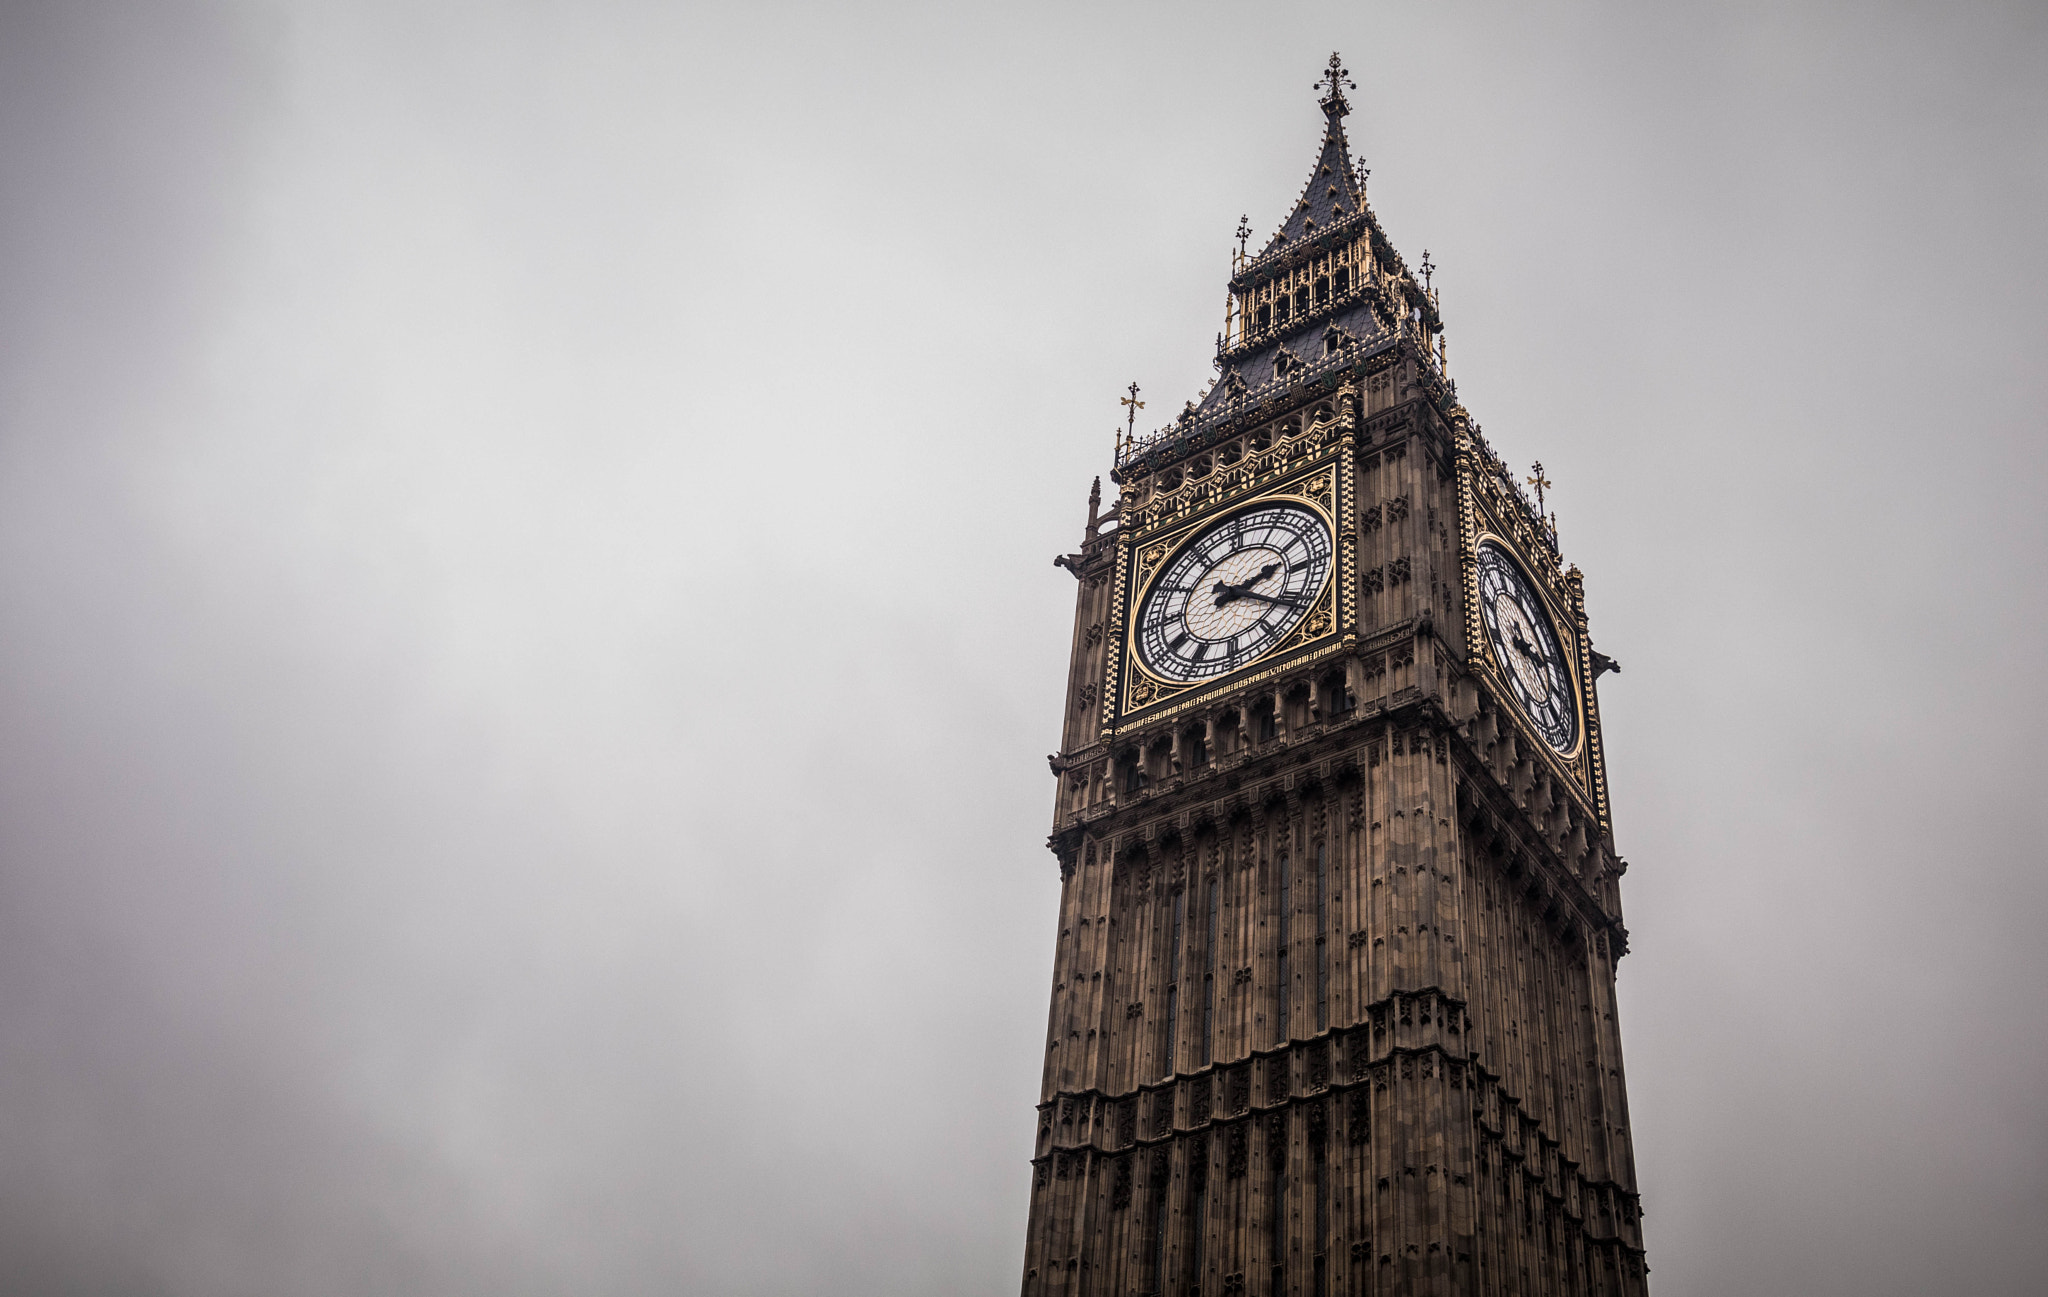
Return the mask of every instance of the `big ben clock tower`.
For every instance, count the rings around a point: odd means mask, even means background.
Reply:
[[[1164,430],[1119,443],[1107,517],[1093,503],[1082,549],[1058,560],[1080,583],[1052,836],[1063,885],[1023,1284],[1027,1295],[1643,1294],[1647,1284],[1613,986],[1625,948],[1594,681],[1612,662],[1591,648],[1580,571],[1563,563],[1554,527],[1489,447],[1446,377],[1438,302],[1384,235],[1347,150],[1345,72],[1333,55],[1320,99],[1327,127],[1302,196],[1264,250],[1235,258],[1217,383]]]

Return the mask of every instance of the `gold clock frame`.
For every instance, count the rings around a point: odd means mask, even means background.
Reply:
[[[1355,528],[1349,524],[1352,495],[1350,437],[1342,436],[1336,446],[1276,476],[1273,482],[1233,494],[1119,538],[1112,605],[1116,609],[1117,641],[1108,662],[1114,676],[1105,692],[1104,739],[1115,737],[1205,705],[1222,696],[1299,669],[1339,653],[1356,642]],[[1146,668],[1136,646],[1132,620],[1172,556],[1195,534],[1234,512],[1281,500],[1309,508],[1330,528],[1332,552],[1329,574],[1309,612],[1277,645],[1239,670],[1210,680],[1188,683],[1170,681]]]
[[[1495,691],[1510,700],[1526,719],[1530,719],[1512,690],[1506,665],[1501,661],[1491,635],[1486,633],[1479,601],[1477,562],[1480,549],[1490,542],[1502,549],[1517,566],[1526,585],[1541,601],[1553,638],[1566,660],[1574,722],[1574,742],[1569,749],[1560,750],[1538,735],[1545,749],[1559,760],[1575,766],[1586,749],[1590,725],[1583,690],[1577,616],[1559,610],[1548,582],[1538,579],[1524,552],[1508,537],[1489,529],[1476,532],[1470,549],[1472,573],[1467,594],[1473,613],[1474,632],[1484,651],[1479,655]]]

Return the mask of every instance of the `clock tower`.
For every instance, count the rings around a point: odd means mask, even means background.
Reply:
[[[1092,500],[1083,546],[1056,560],[1079,581],[1052,837],[1063,883],[1022,1289],[1028,1295],[1641,1294],[1646,1277],[1614,989],[1625,948],[1595,682],[1614,663],[1591,648],[1581,572],[1565,563],[1540,494],[1532,502],[1457,399],[1427,257],[1414,274],[1379,226],[1346,143],[1346,74],[1334,55],[1321,87],[1325,131],[1301,197],[1265,248],[1235,255],[1216,382],[1158,433],[1119,439],[1111,509]]]

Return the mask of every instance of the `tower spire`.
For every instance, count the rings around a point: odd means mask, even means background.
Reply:
[[[1352,111],[1343,91],[1356,88],[1339,54],[1333,52],[1322,75],[1311,87],[1324,92],[1318,102],[1326,117],[1326,128],[1318,156],[1299,199],[1280,230],[1259,255],[1264,256],[1285,245],[1307,239],[1361,213],[1364,206],[1363,184],[1350,155],[1342,119]]]

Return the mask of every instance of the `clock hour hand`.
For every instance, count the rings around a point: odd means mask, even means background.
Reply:
[[[1257,575],[1250,579],[1233,585],[1220,581],[1216,582],[1212,590],[1216,597],[1216,606],[1221,607],[1235,599],[1251,595],[1251,588],[1269,578],[1280,569],[1280,564],[1267,564]]]

